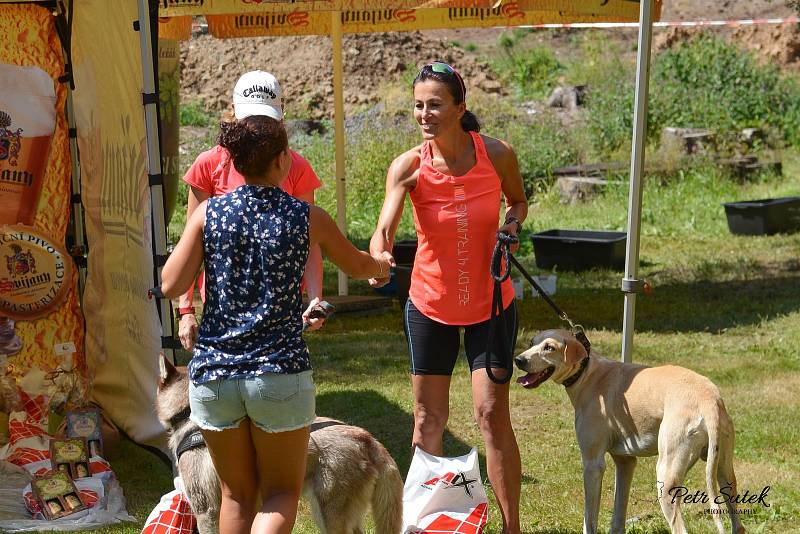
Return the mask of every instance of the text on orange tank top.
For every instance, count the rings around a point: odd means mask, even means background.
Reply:
[[[433,168],[431,147],[428,142],[423,144],[417,183],[410,193],[418,241],[418,245],[408,297],[421,312],[432,319],[446,324],[461,325],[475,324],[490,318],[493,281],[490,274],[490,263],[499,226],[502,195],[501,181],[488,155],[481,134],[470,131],[475,151],[476,163],[466,174],[457,177],[445,174]],[[503,306],[507,307],[514,297],[513,287],[509,278],[502,284]]]

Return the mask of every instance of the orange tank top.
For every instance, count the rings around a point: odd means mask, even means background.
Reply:
[[[499,226],[502,192],[500,179],[486,151],[481,134],[471,131],[477,163],[463,176],[448,176],[433,167],[431,148],[428,142],[423,144],[417,182],[410,194],[413,208],[418,244],[411,280],[409,299],[425,315],[439,322],[454,325],[468,325],[484,321],[490,318],[493,281],[490,272],[490,263]],[[515,296],[511,280],[507,279],[502,285],[503,307],[509,306]]]

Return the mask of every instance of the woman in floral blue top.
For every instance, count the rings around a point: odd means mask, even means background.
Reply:
[[[302,306],[300,285],[310,244],[319,244],[324,254],[353,278],[386,277],[393,260],[388,253],[373,257],[355,248],[340,232],[329,215],[320,208],[291,197],[279,188],[291,165],[286,133],[281,122],[266,116],[253,116],[223,125],[217,142],[230,152],[236,170],[245,177],[246,184],[224,196],[206,200],[193,213],[180,240],[163,269],[161,291],[170,298],[184,294],[204,263],[207,298],[197,341],[189,367],[191,419],[200,426],[220,479],[222,491],[219,531],[223,534],[252,532],[291,533],[304,477],[309,427],[315,416],[314,386],[308,350],[302,338]]]

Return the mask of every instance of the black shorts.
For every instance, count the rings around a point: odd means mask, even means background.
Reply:
[[[449,325],[436,321],[422,314],[408,298],[404,312],[405,332],[409,348],[411,375],[452,375],[460,347],[460,329],[464,328],[464,348],[471,371],[487,367],[487,345],[490,320],[465,326]],[[492,368],[506,368],[515,346],[518,326],[517,321],[516,305],[513,301],[503,312],[506,330],[502,330],[502,322],[498,321],[495,328],[491,360]]]

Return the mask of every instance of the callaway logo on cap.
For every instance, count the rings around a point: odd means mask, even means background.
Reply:
[[[283,119],[280,84],[272,74],[262,71],[251,71],[241,76],[234,87],[233,98],[235,117],[241,119],[251,116],[258,115],[268,116],[278,120]]]

